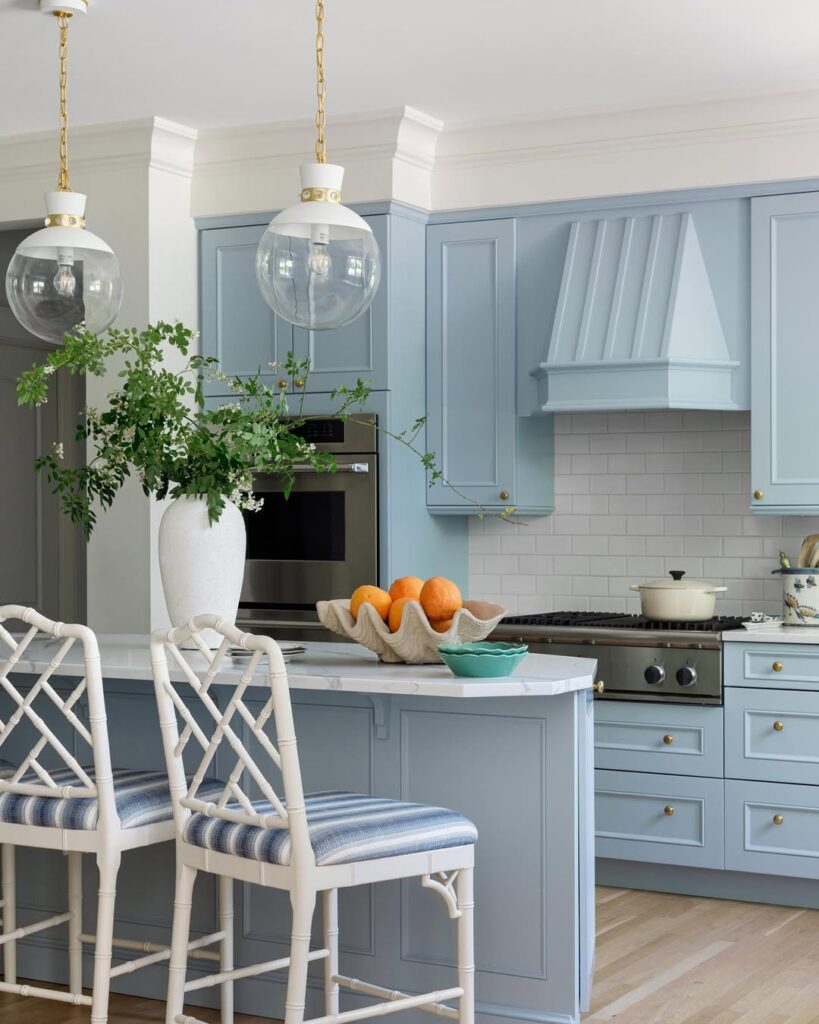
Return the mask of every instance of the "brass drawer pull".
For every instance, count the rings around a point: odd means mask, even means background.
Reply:
[[[778,720],[773,723],[773,729],[778,732],[781,732],[784,728],[784,724],[782,721]]]
[[[783,824],[784,819],[782,815],[778,814],[773,816],[773,824],[778,826]]]
[[[772,665],[773,672],[781,672],[783,669],[783,664],[779,661],[774,661]]]
[[[284,378],[280,378],[277,383],[278,388],[282,390],[286,389],[288,386],[288,381]]]
[[[663,743],[669,746],[673,744],[674,740],[673,736],[668,734],[663,737]]]
[[[599,695],[602,695],[605,691],[605,682],[601,680],[596,682],[592,686],[593,691]]]
[[[509,498],[509,492],[506,490],[502,490],[499,495],[500,499],[504,501],[508,500]]]
[[[764,496],[764,491],[757,489],[753,493],[754,500],[760,501]]]
[[[296,388],[300,389],[305,386],[305,381],[303,378],[297,377],[294,382]]]
[[[664,807],[664,814],[667,816],[671,816],[674,814],[674,810],[673,806],[668,805]]]

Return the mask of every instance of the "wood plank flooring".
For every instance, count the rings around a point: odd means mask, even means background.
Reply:
[[[597,889],[598,938],[594,995],[591,1012],[583,1017],[583,1024],[600,1024],[614,1021],[618,1024],[819,1024],[819,911],[607,888]],[[0,1024],[88,1024],[88,1009],[0,995]],[[113,996],[109,1024],[162,1024],[165,1005],[156,1001]],[[237,1016],[235,1024],[271,1024],[267,1018]],[[203,1021],[219,1021],[216,1011],[194,1010]]]
[[[583,1024],[600,1024],[612,1021],[624,1024],[819,1024],[819,911],[616,889],[597,889],[597,947],[595,980],[591,1012],[583,1017]]]

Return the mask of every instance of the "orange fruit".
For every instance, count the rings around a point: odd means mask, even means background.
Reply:
[[[450,618],[451,619],[434,621],[430,622],[430,624],[435,631],[439,633],[446,633],[451,627],[454,619]]]
[[[407,597],[400,597],[392,602],[389,612],[388,622],[391,632],[397,632],[400,627],[403,613],[405,606],[410,602],[411,598]]]
[[[390,597],[394,600],[401,598],[407,598],[419,600],[424,581],[420,578],[412,576],[397,578],[391,585],[389,589]]]
[[[372,605],[383,620],[387,620],[392,602],[389,594],[379,587],[372,585],[361,585],[353,593],[350,600],[350,611],[354,619],[357,619],[360,606],[366,603]]]
[[[432,577],[425,582],[421,591],[420,602],[430,622],[450,620],[463,604],[461,592],[455,583],[443,577]]]

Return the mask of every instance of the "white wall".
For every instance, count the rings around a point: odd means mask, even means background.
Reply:
[[[639,611],[639,596],[630,592],[629,584],[660,577],[674,569],[727,586],[728,592],[717,600],[717,614],[749,614],[756,609],[776,614],[781,610],[782,586],[779,576],[770,576],[783,549],[795,560],[803,535],[819,531],[819,517],[782,517],[750,513],[750,417],[748,413],[664,412],[563,415],[555,416],[555,515],[508,524],[498,520],[472,521],[470,535],[470,597],[496,601],[519,613],[559,610]]]

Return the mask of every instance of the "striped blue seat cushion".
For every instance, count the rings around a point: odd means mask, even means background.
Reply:
[[[23,796],[9,792],[3,792],[2,771],[0,766],[0,820],[7,823],[78,830],[94,830],[98,822],[98,800],[91,798],[69,798],[45,796]],[[122,828],[126,829],[170,820],[173,815],[172,804],[167,775],[163,773],[130,769],[113,769],[115,801]],[[206,779],[198,791],[203,799],[218,800],[225,784],[214,779]],[[82,785],[72,770],[65,768],[48,773],[57,785]],[[21,781],[28,783],[40,783],[39,779],[32,773],[27,773]],[[94,769],[84,768],[90,778],[94,778]]]
[[[447,809],[343,792],[327,792],[306,796],[306,805],[310,838],[317,865],[334,865],[475,844],[478,830],[471,821],[459,813]],[[207,849],[280,865],[289,865],[291,845],[288,829],[263,829],[255,826],[231,822],[197,813],[188,820],[184,832],[185,842]],[[255,801],[253,807],[258,813],[275,813],[270,803]]]

